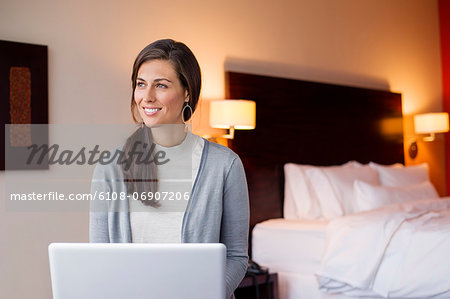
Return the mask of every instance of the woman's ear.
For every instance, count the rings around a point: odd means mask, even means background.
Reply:
[[[185,101],[184,99],[185,102],[189,102],[189,95],[187,89],[185,92]]]

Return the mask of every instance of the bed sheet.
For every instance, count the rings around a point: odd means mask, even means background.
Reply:
[[[252,233],[252,259],[261,265],[269,267],[270,271],[283,272],[291,272],[301,274],[313,274],[319,269],[323,251],[325,247],[326,229],[328,221],[314,220],[289,220],[280,218],[267,220],[256,225]]]
[[[319,290],[318,283],[316,276],[314,275],[301,274],[288,272],[278,272],[278,283],[279,295],[278,293],[280,299],[381,299],[383,298],[378,296],[372,297],[358,297],[352,296],[352,297],[341,294],[335,294],[325,293]]]

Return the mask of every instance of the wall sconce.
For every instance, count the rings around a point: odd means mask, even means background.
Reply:
[[[431,135],[421,138],[425,141],[430,142],[435,140],[435,133],[444,133],[449,131],[449,117],[448,113],[427,113],[425,114],[419,114],[414,116],[414,126],[416,134],[429,134]],[[409,146],[409,156],[413,159],[417,156],[418,150],[416,139]]]
[[[429,134],[431,135],[423,138],[424,141],[434,141],[436,133],[444,133],[449,131],[449,117],[448,113],[427,113],[425,114],[419,114],[414,116],[414,125],[416,134]]]
[[[234,130],[250,130],[255,128],[256,118],[256,104],[254,101],[244,100],[220,100],[218,101],[211,101],[210,106],[210,124],[212,128],[229,129],[229,134],[216,137],[220,138],[234,139]]]

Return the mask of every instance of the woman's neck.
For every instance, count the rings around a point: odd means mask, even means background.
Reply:
[[[152,136],[155,143],[164,147],[170,147],[178,145],[182,143],[186,136],[185,128],[185,124],[168,124],[166,125],[159,125],[161,126],[151,128]]]

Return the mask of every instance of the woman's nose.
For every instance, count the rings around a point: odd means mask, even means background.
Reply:
[[[157,99],[155,99],[155,95],[152,89],[150,87],[144,95],[143,100],[146,102],[153,102]]]

